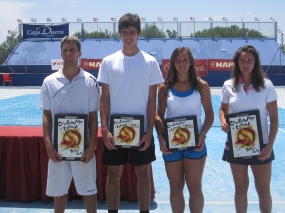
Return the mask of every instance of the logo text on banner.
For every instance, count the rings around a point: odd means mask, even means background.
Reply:
[[[208,72],[207,71],[207,64],[206,59],[197,59],[195,60],[196,70],[197,72],[200,77],[207,77]],[[168,59],[162,59],[162,73],[163,77],[166,77],[168,69],[169,69],[170,64],[170,60]]]
[[[51,64],[52,70],[58,70],[62,68],[63,66],[63,60],[61,59],[51,59]]]
[[[37,25],[23,24],[23,39],[30,38],[62,38],[69,35],[69,24],[53,25]]]
[[[81,66],[83,70],[99,70],[99,69],[101,65],[102,59],[90,59],[82,58],[81,61]]]
[[[208,70],[214,70],[227,71],[231,71],[233,67],[233,60],[231,59],[208,59]]]

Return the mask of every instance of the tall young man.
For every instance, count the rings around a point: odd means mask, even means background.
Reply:
[[[80,41],[76,37],[66,36],[61,40],[61,53],[64,63],[63,68],[47,77],[44,80],[41,91],[39,104],[39,108],[44,110],[43,117],[43,129],[45,144],[49,160],[48,166],[47,195],[54,197],[54,212],[61,213],[65,210],[67,203],[67,198],[68,190],[73,177],[76,189],[78,194],[83,196],[83,200],[88,213],[92,213],[96,212],[97,195],[96,178],[96,165],[94,151],[96,146],[98,125],[97,110],[99,110],[100,94],[99,86],[95,78],[90,74],[78,67],[78,60],[82,53]],[[53,146],[54,142],[54,122],[55,114],[88,114],[89,134],[89,146],[85,151],[80,161],[63,161]]]
[[[164,82],[157,61],[153,57],[140,50],[138,47],[137,41],[141,31],[139,15],[127,13],[120,18],[118,26],[120,35],[123,45],[121,50],[103,59],[98,75],[98,79],[102,84],[102,94],[100,106],[102,136],[104,141],[104,146],[102,162],[108,165],[108,169],[106,189],[108,208],[109,213],[114,213],[118,211],[120,196],[120,181],[123,165],[129,162],[135,167],[138,183],[137,187],[140,212],[149,212],[151,183],[150,184],[149,164],[156,159],[155,154],[154,142],[152,133],[155,119],[157,84]],[[113,135],[111,134],[109,126],[109,117],[113,114],[117,114],[144,115],[144,135],[138,145],[143,145],[142,149],[134,149],[116,148]]]

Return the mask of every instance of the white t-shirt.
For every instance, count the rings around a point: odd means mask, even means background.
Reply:
[[[201,115],[202,114],[201,107],[202,106],[201,101],[201,95],[199,91],[195,91],[193,88],[185,92],[177,92],[173,87],[168,92],[169,96],[167,96],[167,105],[166,118],[170,118],[186,116],[196,115],[197,119],[198,129],[199,132],[202,128]]]
[[[142,51],[140,51],[132,57],[126,56],[120,51],[117,52],[104,58],[101,64],[98,76],[98,81],[109,85],[110,97],[110,114],[123,114],[144,115],[144,131],[146,132],[148,128],[147,119],[147,110],[149,91],[149,86],[162,83],[163,81],[162,75],[158,64],[155,58]]]
[[[265,78],[265,85],[264,83],[265,88],[260,87],[260,92],[258,92],[253,88],[245,92],[243,88],[244,84],[239,82],[239,90],[237,93],[233,86],[233,79],[225,81],[223,86],[222,91],[221,101],[230,105],[229,113],[235,113],[245,111],[258,109],[260,113],[264,144],[268,144],[268,132],[267,115],[268,117],[267,103],[277,100],[277,94],[273,85],[271,81]]]
[[[89,112],[95,111],[99,110],[100,104],[100,99],[101,95],[100,93],[99,84],[94,76],[88,73],[81,69],[78,75],[70,82],[63,74],[61,68],[60,70],[46,77],[42,85],[38,107],[43,110],[51,110],[52,116],[52,124],[54,124],[54,114],[89,114]],[[52,144],[54,144],[54,130],[52,127]],[[89,138],[89,131],[88,136]]]

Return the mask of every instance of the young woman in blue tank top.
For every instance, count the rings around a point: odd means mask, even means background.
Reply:
[[[214,117],[212,107],[210,90],[207,82],[198,77],[195,67],[195,62],[191,51],[186,47],[180,47],[175,49],[172,54],[169,69],[164,83],[159,86],[158,95],[158,105],[155,125],[160,145],[160,150],[162,151],[167,175],[170,185],[170,200],[172,212],[179,213],[183,213],[185,208],[185,202],[183,194],[183,189],[186,182],[190,195],[189,205],[190,211],[199,213],[203,211],[204,203],[203,193],[201,188],[202,184],[202,177],[206,159],[207,152],[205,143],[206,135],[212,125]],[[163,121],[166,113],[166,118],[171,118],[185,116],[196,115],[198,127],[199,135],[198,147],[194,150],[184,150],[171,152],[167,149],[166,142],[164,138],[164,130]],[[203,122],[201,120],[201,107],[202,105],[205,113],[205,118]]]

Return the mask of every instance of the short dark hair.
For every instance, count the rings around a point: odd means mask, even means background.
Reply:
[[[141,32],[141,28],[140,19],[138,15],[136,14],[127,13],[121,17],[118,23],[119,34],[120,32],[121,34],[121,30],[125,28],[127,28],[131,26],[135,27],[137,29],[137,33],[140,33]]]
[[[80,51],[81,51],[81,44],[78,38],[74,36],[65,36],[61,41],[61,49],[62,51],[63,44],[66,43],[75,43],[77,47],[77,50]]]

